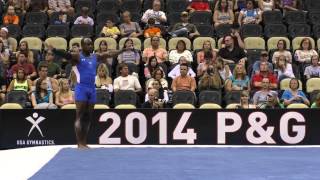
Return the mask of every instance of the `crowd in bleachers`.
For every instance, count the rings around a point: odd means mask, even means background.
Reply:
[[[291,107],[295,108],[320,107],[320,68],[318,50],[320,43],[320,1],[309,0],[141,0],[1,0],[0,4],[0,12],[2,19],[2,25],[0,31],[0,104],[17,102],[24,108],[51,109],[61,108],[74,103],[73,91],[77,81],[77,71],[68,61],[48,47],[52,46],[57,50],[73,52],[81,52],[81,38],[86,37],[93,38],[95,53],[109,52],[109,56],[98,67],[95,82],[97,90],[97,103],[115,107],[122,104],[130,104],[136,107],[149,108],[165,108],[174,107],[191,108],[200,106],[204,108],[282,108]]]

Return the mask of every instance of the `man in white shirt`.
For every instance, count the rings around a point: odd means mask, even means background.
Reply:
[[[161,2],[157,0],[155,0],[153,3],[153,9],[148,9],[143,15],[141,20],[143,20],[141,21],[147,24],[149,18],[154,18],[155,20],[155,24],[158,25],[163,24],[161,23],[166,23],[167,19],[165,13],[159,9],[161,9]]]
[[[123,63],[119,65],[119,70],[120,76],[115,79],[114,82],[114,92],[116,92],[120,90],[131,90],[135,92],[139,92],[142,90],[141,86],[137,77],[130,75],[129,76],[129,72],[128,65]]]
[[[305,75],[307,79],[309,79],[313,77],[320,77],[320,73],[319,58],[317,55],[313,55],[311,58],[311,65],[306,67],[304,72],[304,76]]]

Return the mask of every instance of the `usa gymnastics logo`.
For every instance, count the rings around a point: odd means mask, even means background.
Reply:
[[[30,116],[26,118],[24,118],[32,124],[32,126],[29,131],[28,136],[29,137],[33,130],[36,128],[42,137],[44,137],[40,127],[39,126],[40,123],[46,119],[47,118],[41,117],[43,116],[38,117],[38,113],[33,113],[33,116],[32,117]]]

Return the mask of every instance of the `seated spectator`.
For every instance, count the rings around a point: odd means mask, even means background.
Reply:
[[[59,107],[61,107],[68,104],[74,104],[75,102],[74,93],[75,92],[71,91],[69,83],[67,79],[60,79],[59,82],[59,90],[55,95],[55,104]],[[43,82],[45,82],[44,80]]]
[[[35,92],[32,93],[31,98],[32,105],[34,109],[57,109],[57,106],[54,104],[53,99],[53,94],[52,92],[47,90],[47,81],[43,79],[37,80]]]
[[[241,90],[240,99],[240,103],[237,107],[237,109],[255,109],[256,107],[255,105],[251,104],[250,103],[250,95],[248,91],[246,90],[242,91]]]
[[[261,12],[259,8],[257,8],[255,1],[256,0],[247,0],[246,3],[246,8],[245,8],[241,10],[239,15],[238,20],[239,25],[248,24],[260,24],[260,23],[262,20]]]
[[[142,59],[145,64],[147,64],[149,60],[150,57],[156,56],[159,64],[161,64],[168,60],[167,59],[168,54],[166,50],[160,47],[160,38],[156,36],[155,36],[150,39],[151,41],[151,47],[144,48]]]
[[[271,11],[275,9],[275,4],[274,0],[259,0],[259,7],[262,12],[269,11]]]
[[[96,50],[97,51],[95,52],[100,54],[108,51],[109,50],[108,48],[108,44],[106,40],[101,40],[99,44],[99,48]],[[114,61],[113,57],[103,57],[106,58],[102,61],[106,63],[110,76],[113,72],[113,68],[112,67],[114,63]]]
[[[104,63],[100,63],[97,69],[97,76],[95,78],[95,84],[96,88],[107,89],[111,94],[113,91],[112,79],[109,77],[109,73],[107,67]]]
[[[28,55],[28,59],[27,62],[31,64],[34,64],[35,63],[34,56],[33,52],[29,49],[28,42],[26,41],[20,41],[20,42],[17,53],[16,52],[16,57],[18,57],[21,52],[22,54],[22,52]]]
[[[0,37],[2,40],[2,41],[4,44],[5,49],[9,50],[11,52],[15,52],[15,48],[14,50],[15,47],[13,45],[14,40],[15,42],[14,38],[10,37],[9,36],[9,32],[8,28],[4,27],[3,26],[0,30]]]
[[[15,11],[17,14],[21,14],[24,15],[29,8],[30,2],[30,0],[8,0],[7,3],[8,6],[14,6]]]
[[[218,58],[217,61],[216,67],[219,73],[220,77],[221,78],[223,83],[232,76],[232,73],[229,66],[223,62],[225,61],[222,60],[222,58]]]
[[[116,92],[120,90],[131,90],[136,92],[140,92],[142,90],[141,87],[141,86],[137,77],[130,75],[129,76],[129,72],[128,65],[123,63],[119,65],[119,70],[120,76],[118,77],[114,80],[114,91]]]
[[[120,34],[120,31],[117,26],[116,27],[114,23],[111,19],[107,19],[105,25],[102,29],[101,34],[100,32],[101,37],[110,37],[114,39],[117,39]]]
[[[167,22],[167,18],[165,13],[159,9],[161,9],[161,2],[158,0],[154,0],[153,3],[152,9],[149,9],[145,12],[144,13],[141,19],[142,22],[146,24],[148,23],[149,18],[154,18],[155,20],[155,24],[158,25],[162,24]]]
[[[219,56],[227,63],[238,63],[245,64],[246,60],[247,60],[246,55],[243,48],[239,47],[238,43],[235,43],[235,39],[230,35],[223,37],[223,44],[225,44],[225,47],[221,48],[218,53],[218,57]]]
[[[71,46],[71,50],[69,51],[76,53],[76,52],[80,52],[81,48],[80,49],[80,44],[78,43],[73,43]],[[100,44],[101,44],[101,43],[100,42]]]
[[[195,25],[191,23],[189,23],[189,17],[188,12],[182,12],[181,15],[181,22],[176,23],[173,27],[170,33],[169,31],[169,34],[173,37],[186,37],[192,39],[200,35],[200,34],[197,29]]]
[[[311,62],[311,57],[318,54],[312,47],[312,45],[310,39],[306,38],[305,38],[301,41],[300,46],[300,47],[297,51],[296,49],[294,56],[296,61],[301,64],[310,64]]]
[[[181,64],[180,67],[180,74],[182,74],[174,79],[173,80],[172,85],[171,87],[173,92],[179,91],[181,90],[185,90],[194,92],[196,88],[196,83],[195,79],[187,74],[189,66],[187,65],[189,64]]]
[[[289,78],[294,78],[295,76],[293,72],[293,69],[291,64],[286,62],[286,57],[282,55],[281,55],[277,61],[275,72],[277,72],[278,80],[279,83],[282,79]]]
[[[144,69],[144,74],[147,79],[153,78],[152,77],[152,75],[157,68],[162,69],[161,66],[160,67],[157,61],[157,59],[154,55],[153,57],[150,57],[148,64],[147,63]]]
[[[2,77],[4,81],[4,84],[9,85],[13,78],[13,73],[11,68],[10,67],[10,61],[3,61],[1,62],[0,60],[0,71],[1,69],[0,74],[1,72],[0,77]]]
[[[15,11],[14,6],[8,6],[7,12],[5,16],[3,18],[3,25],[7,25],[12,24],[18,25],[19,23],[19,16],[16,15]]]
[[[280,6],[283,10],[285,14],[286,11],[298,11],[298,3],[297,5],[298,1],[296,0],[280,0]]]
[[[27,77],[27,79],[34,79],[37,75],[35,68],[33,64],[27,63],[27,54],[23,53],[20,53],[17,60],[17,63],[11,67],[11,70],[13,74],[14,79],[17,75],[18,69],[22,68],[24,71]]]
[[[212,54],[210,51],[206,51],[204,55],[205,57],[204,56],[205,61],[199,64],[197,68],[197,76],[200,77],[206,72],[209,65],[211,65],[215,64],[215,60],[214,62]]]
[[[229,6],[229,1],[227,0],[220,0],[218,1],[217,2],[217,7],[214,12],[213,19],[214,23],[214,27],[217,27],[222,24],[233,24],[234,22],[234,16],[233,9],[230,9]]]
[[[165,107],[165,102],[161,101],[158,97],[159,97],[159,93],[158,90],[154,89],[155,88],[150,88],[148,91],[147,96],[148,94],[148,101],[147,101],[142,104],[142,108],[156,109],[160,109]]]
[[[272,63],[275,64],[277,63],[277,59],[278,59],[280,55],[284,55],[285,56],[288,63],[292,63],[292,56],[291,52],[287,50],[287,44],[285,40],[281,39],[280,39],[277,44],[277,49],[273,54],[272,59]]]
[[[38,66],[38,67],[43,64],[47,64],[48,68],[48,76],[54,78],[54,79],[58,79],[60,74],[61,70],[60,66],[54,62],[53,62],[55,57],[54,56],[54,52],[53,54],[52,50],[47,50],[46,54],[45,55],[45,61],[41,61]]]
[[[161,84],[161,85],[166,91],[168,88],[168,82],[165,78],[165,75],[162,69],[158,68],[154,70],[152,76],[153,77],[146,82],[146,87],[148,88],[152,88],[152,82],[156,80],[159,80]]]
[[[0,62],[8,61],[9,63],[9,50],[7,49],[5,49],[3,41],[0,39]]]
[[[255,61],[255,62],[252,67],[253,76],[254,74],[258,74],[260,70],[260,66],[261,62],[266,62],[268,64],[268,68],[271,72],[273,71],[273,67],[272,63],[270,63],[268,62],[269,58],[268,52],[264,50],[262,52],[261,50],[260,57],[260,61]]]
[[[245,66],[241,64],[237,64],[234,69],[233,71],[233,75],[228,79],[225,82],[225,90],[228,91],[233,91],[246,90],[250,91],[250,81],[248,76],[247,75],[246,71],[244,67]]]
[[[199,52],[198,51],[196,55],[197,59],[197,64],[199,65],[201,63],[205,62],[205,58],[204,57],[206,52],[210,52],[212,55],[212,62],[214,62],[216,60],[217,56],[217,51],[213,49],[210,41],[208,40],[204,41],[203,44],[202,48]]]
[[[23,91],[24,91],[28,93],[29,94],[31,94],[32,90],[32,82],[31,80],[26,78],[26,73],[25,75],[24,69],[20,68],[19,70],[18,68],[17,78],[13,79],[10,84],[7,90],[7,92],[14,91],[18,91],[16,90]]]
[[[127,38],[129,39],[126,39],[123,46],[122,51],[118,56],[117,59],[118,59],[118,63],[121,64],[121,63],[132,64],[139,65],[140,61],[140,52],[134,48],[133,40],[131,38]]]
[[[287,106],[290,104],[295,103],[302,103],[307,105],[308,107],[310,104],[310,103],[306,96],[302,90],[299,90],[299,86],[300,86],[298,79],[294,78],[292,78],[289,83],[289,89],[284,91],[281,98],[282,99],[284,100],[284,105]]]
[[[56,79],[49,77],[48,76],[48,65],[45,63],[42,64],[38,66],[38,70],[39,78],[37,78],[37,79],[33,81],[33,87],[35,87],[37,82],[39,79],[46,80],[48,86],[47,89],[48,91],[52,91],[55,94],[59,89],[58,81]]]
[[[280,102],[278,96],[278,94],[276,93],[269,93],[267,97],[267,101],[265,105],[263,106],[258,107],[261,109],[280,109],[284,108],[283,104],[281,103]]]
[[[153,18],[149,18],[148,21],[146,29],[144,31],[144,36],[145,38],[149,38],[155,36],[161,37],[161,29],[159,27],[155,26],[155,19]]]
[[[59,12],[58,19],[55,19],[53,23],[53,24],[58,25],[60,25],[69,24],[68,20],[67,15],[62,12]]]
[[[129,11],[126,11],[122,13],[122,16],[123,22],[120,26],[120,32],[122,37],[138,37],[142,35],[142,31],[138,23],[136,22],[132,22],[131,19],[131,15]]]
[[[315,101],[316,102],[312,103],[311,108],[320,108],[320,94],[319,92],[316,96]]]
[[[4,81],[3,77],[0,76],[0,105],[1,105],[5,102],[6,90],[7,89],[6,86],[5,79]]]
[[[158,80],[154,80],[151,85],[152,85],[152,88],[151,89],[156,89],[158,92],[158,100],[162,101],[163,102],[168,102],[169,100],[168,93],[166,89],[163,89],[162,85],[161,87],[161,82]],[[147,93],[145,97],[145,102],[149,101],[149,97]],[[151,88],[147,88],[149,89]]]
[[[175,66],[174,67],[168,74],[168,78],[169,77],[173,79],[175,79],[177,77],[181,75],[180,72],[181,71],[180,68],[181,64],[188,64],[188,63],[187,59],[183,56],[181,56],[179,60],[179,64],[178,64]],[[193,71],[191,67],[188,67],[187,75],[188,75],[194,78],[196,75],[194,71]]]
[[[200,79],[198,87],[199,87],[199,91],[208,90],[220,90],[222,88],[222,84],[220,76],[218,71],[217,68],[212,65],[209,65],[205,73],[204,74]]]
[[[261,82],[261,90],[260,90],[256,92],[255,93],[253,97],[253,104],[257,106],[260,109],[266,105],[268,101],[268,96],[269,96],[273,93],[277,94],[277,92],[275,91],[270,90],[270,82],[268,78],[263,78]]]
[[[89,12],[89,8],[87,7],[82,7],[81,10],[81,16],[77,17],[77,18],[74,23],[75,24],[86,24],[92,26],[94,26],[94,22],[92,18],[88,16]]]
[[[70,0],[48,0],[48,9],[49,7],[48,12],[47,10],[49,17],[53,12],[57,12],[69,15],[71,17],[75,16],[74,15],[74,9],[71,5],[71,4]]]
[[[46,13],[48,8],[48,1],[46,0],[30,0],[29,11],[36,12],[42,12]]]
[[[210,4],[209,4],[208,0],[192,0],[188,7],[187,6],[187,10],[191,13],[195,11],[206,11],[211,12]]]
[[[169,54],[169,60],[172,66],[178,63],[181,56],[184,56],[188,62],[188,63],[192,63],[193,62],[193,58],[191,52],[186,48],[186,44],[183,40],[179,40],[176,45],[176,49],[175,50],[171,50]]]
[[[259,73],[254,74],[252,80],[253,89],[257,91],[257,90],[261,90],[262,86],[262,82],[263,78],[268,78],[270,83],[270,87],[269,88],[273,90],[273,89],[277,89],[278,85],[276,84],[278,83],[277,78],[271,71],[270,69],[269,71],[268,64],[265,62],[261,62],[260,65],[260,69]]]
[[[307,79],[314,78],[314,77],[318,78],[320,77],[320,73],[319,58],[317,55],[313,55],[311,58],[311,65],[306,67],[304,72],[304,76],[305,75]]]

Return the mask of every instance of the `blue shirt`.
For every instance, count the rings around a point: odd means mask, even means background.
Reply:
[[[288,100],[294,97],[293,96],[293,95],[291,91],[289,90],[285,90],[281,98],[281,99]],[[305,98],[306,98],[305,93],[304,95],[303,91],[299,90],[298,91],[297,95],[301,96]],[[291,103],[304,103],[303,99],[298,99],[300,100],[295,100]]]
[[[80,54],[80,58],[79,62],[74,70],[75,73],[77,77],[77,80],[78,84],[83,85],[87,87],[90,87],[95,88],[95,80],[97,64],[97,58],[96,54],[90,54],[90,56],[84,56],[82,52]]]

